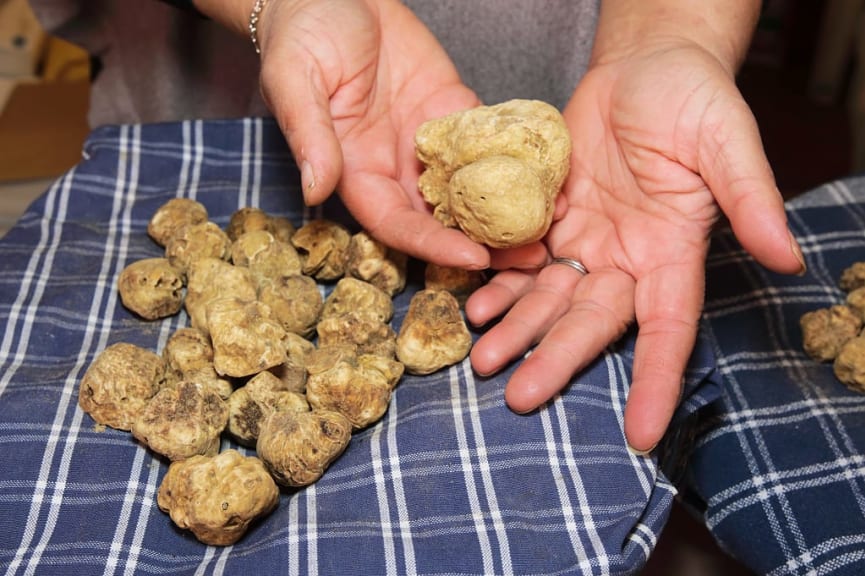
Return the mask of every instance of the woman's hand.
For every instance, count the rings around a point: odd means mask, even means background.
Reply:
[[[517,413],[532,410],[552,397],[636,321],[639,327],[630,391],[625,412],[625,433],[630,446],[639,451],[651,449],[663,435],[679,399],[684,369],[694,345],[703,302],[705,261],[711,229],[723,209],[744,247],[768,268],[785,273],[801,272],[804,267],[798,248],[788,231],[782,201],[764,153],[755,120],[736,87],[730,71],[715,56],[693,42],[665,40],[595,65],[581,82],[564,113],[573,137],[572,171],[563,193],[568,205],[564,217],[554,223],[546,239],[551,255],[580,260],[590,272],[585,277],[568,266],[550,265],[535,273],[512,271],[501,273],[469,299],[466,310],[470,321],[482,325],[510,308],[506,316],[476,343],[470,359],[481,374],[496,372],[538,342],[537,346],[515,371],[506,389],[506,401]]]

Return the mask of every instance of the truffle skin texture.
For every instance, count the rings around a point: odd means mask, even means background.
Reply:
[[[863,321],[857,313],[849,307],[844,305],[836,305],[829,308],[822,308],[805,314],[800,318],[803,340],[803,348],[810,357],[821,362],[833,360],[838,354],[842,346],[850,339],[857,336],[861,330]]]
[[[288,275],[262,280],[259,285],[258,299],[270,307],[275,317],[286,331],[306,337],[310,337],[314,333],[316,325],[319,321],[323,305],[323,298],[316,283],[312,278],[302,275]]]
[[[272,233],[279,241],[288,242],[295,231],[293,224],[286,218],[271,216],[258,207],[245,207],[239,209],[232,214],[225,232],[233,242],[246,233],[256,231],[266,231]]]
[[[561,114],[552,106],[541,101],[517,99],[492,106],[481,106],[425,122],[418,129],[415,136],[416,155],[426,167],[417,183],[422,195],[434,208],[434,216],[446,226],[459,227],[472,239],[494,247],[504,248],[522,245],[540,239],[550,226],[556,197],[569,171],[571,146],[570,136]]]
[[[165,379],[165,365],[163,359],[153,352],[128,343],[116,343],[103,350],[94,360],[81,380],[79,388],[79,406],[98,423],[117,429],[128,431],[132,428],[133,423],[148,402],[163,386]]]
[[[325,316],[317,325],[318,342],[320,347],[325,347],[335,345],[352,345],[358,354],[372,354],[391,358],[395,358],[396,348],[396,334],[389,324],[382,321],[378,315],[362,310],[338,315]]]
[[[289,332],[286,336],[286,345],[287,361],[283,364],[279,365],[268,370],[281,380],[285,389],[300,393],[305,393],[307,373],[306,368],[307,358],[315,349],[314,344],[300,335]]]
[[[842,290],[849,292],[865,286],[865,262],[856,262],[842,272],[842,274],[839,280],[839,285]]]
[[[470,295],[485,283],[485,277],[483,271],[472,271],[458,268],[441,266],[431,263],[427,263],[425,269],[425,289],[434,290],[445,290],[454,295],[462,307]]]
[[[854,391],[861,393],[865,393],[865,337],[859,336],[847,341],[842,347],[834,361],[833,368],[834,373],[838,380]]]
[[[168,339],[162,353],[169,371],[175,380],[181,380],[183,376],[212,366],[213,352],[209,337],[203,331],[190,327],[184,327],[175,331]]]
[[[265,371],[255,376],[244,386],[236,390],[229,398],[227,403],[229,412],[228,431],[239,443],[254,448],[259,434],[261,421],[273,411],[282,410],[289,410],[302,412],[310,409],[304,395],[288,389],[279,378],[269,372]]]
[[[207,258],[196,262],[190,268],[187,280],[187,292],[185,300],[185,307],[193,327],[197,328],[209,335],[206,313],[207,304],[211,301],[219,298],[234,297],[246,300],[254,300],[257,296],[256,286],[248,269],[244,267],[233,266],[227,262],[216,258]]]
[[[234,298],[222,298],[210,302],[207,307],[207,319],[214,351],[214,367],[218,374],[225,376],[242,377],[255,374],[286,362],[286,332],[278,322],[272,318],[271,310],[267,305],[256,300],[245,300]]]
[[[245,534],[253,521],[266,515],[276,508],[279,498],[278,488],[261,461],[255,457],[245,457],[235,450],[229,449],[214,457],[195,456],[184,461],[172,463],[161,484],[157,496],[157,504],[162,511],[167,513],[178,527],[190,530],[199,541],[208,545],[225,546],[235,543]]]
[[[147,320],[153,320],[167,317],[176,314],[181,309],[183,301],[183,272],[172,266],[166,258],[147,258],[131,263],[121,273],[118,279],[118,291],[124,306],[139,316]]]
[[[325,300],[322,311],[322,318],[359,311],[375,315],[381,322],[389,322],[393,315],[393,303],[389,295],[367,282],[351,277],[345,277],[340,280]]]
[[[297,230],[291,239],[291,243],[298,251],[301,257],[302,265],[302,273],[322,281],[331,281],[342,277],[345,273],[351,236],[348,230],[339,223],[323,219],[317,219],[309,222]]]
[[[231,259],[235,265],[248,267],[256,279],[277,278],[284,275],[300,274],[302,269],[301,259],[297,251],[291,244],[277,240],[275,236],[267,231],[254,231],[241,235],[233,244],[231,250]]]
[[[309,412],[278,411],[271,414],[262,422],[256,449],[258,454],[277,483],[289,487],[299,487],[311,484],[318,480],[326,470],[342,453],[350,441],[352,429],[351,424],[345,417],[337,412],[324,410],[313,410]]]
[[[362,429],[378,421],[387,410],[393,389],[403,373],[403,366],[395,360],[375,355],[364,354],[356,355],[350,346],[328,346],[317,350],[310,355],[307,364],[308,376],[306,393],[308,401],[313,408],[338,411],[350,421],[354,429]]]
[[[421,290],[412,297],[406,316],[401,326],[397,339],[397,359],[405,365],[406,371],[413,374],[426,375],[463,360],[471,349],[472,339],[461,313],[458,302],[452,294],[444,290]]]
[[[148,235],[159,245],[165,247],[173,235],[181,228],[190,224],[199,224],[208,221],[208,213],[205,206],[199,202],[188,198],[174,198],[159,207],[149,221],[147,229]]]
[[[848,293],[844,303],[856,312],[865,321],[865,286],[862,287],[854,289]]]
[[[186,273],[193,263],[204,258],[215,258],[226,261],[229,259],[231,242],[224,232],[214,223],[210,221],[198,224],[190,224],[179,229],[172,237],[166,246],[165,256],[173,266]]]
[[[406,283],[408,258],[406,254],[391,249],[372,237],[365,230],[352,235],[349,247],[347,271],[351,276],[370,283],[392,297],[404,290]]]
[[[191,381],[185,381],[172,388],[163,388],[150,400],[134,422],[132,429],[133,436],[154,451],[174,461],[181,460],[197,455],[215,455],[219,449],[219,439],[228,422],[228,408],[224,401],[214,392]]]

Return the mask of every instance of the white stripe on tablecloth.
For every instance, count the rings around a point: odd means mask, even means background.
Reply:
[[[390,506],[387,491],[386,475],[383,468],[381,444],[381,426],[377,426],[373,432],[370,444],[370,453],[379,513],[379,518],[385,566],[385,573],[389,575],[397,574],[395,545],[394,545]]]
[[[316,492],[315,483],[305,487],[302,493],[302,497],[306,503],[306,521],[304,524],[307,530],[307,566],[306,575],[311,576],[318,574],[318,554],[317,541],[318,543]]]
[[[550,408],[560,402],[559,395],[550,400],[545,408],[541,408],[538,415],[541,420],[552,478],[559,500],[562,517],[582,575],[595,574],[591,559],[584,547],[578,532],[579,524],[576,517],[569,493],[563,479],[563,475],[559,473],[562,467],[558,452],[557,440],[553,429]],[[595,532],[593,519],[590,511],[586,506],[584,489],[579,472],[572,459],[566,465],[570,470],[574,487],[574,491],[579,501],[580,511],[579,515],[583,517],[587,532],[594,547],[594,540],[590,533]]]
[[[629,376],[621,355],[607,355],[605,362],[607,366],[611,404],[616,415],[617,421],[621,431],[623,440],[626,444],[624,436],[624,408],[629,389]],[[631,465],[643,491],[644,496],[648,499],[655,487],[656,475],[656,466],[651,458],[647,456],[640,456],[627,449]],[[619,382],[624,387],[623,394],[619,393]]]
[[[479,412],[475,382],[469,360],[465,359],[461,365],[461,370],[465,376],[467,401],[472,432],[477,453],[477,464],[480,474],[494,531],[499,544],[499,553],[502,564],[502,574],[513,574],[513,568],[510,553],[510,547],[507,534],[490,472],[490,465]]]
[[[403,573],[411,574],[416,572],[416,562],[410,523],[401,467],[399,460],[399,451],[397,441],[397,417],[399,410],[396,399],[392,399],[389,410],[393,412],[388,416],[389,420],[387,439],[389,461],[391,473],[391,482],[393,486],[395,503],[397,509],[404,559]]]
[[[250,206],[260,206],[261,198],[262,167],[263,153],[263,127],[261,118],[253,119],[254,135],[254,150],[252,166],[253,167],[252,196],[250,202]]]
[[[453,365],[448,371],[451,393],[451,406],[461,463],[461,467],[465,481],[465,485],[480,548],[480,552],[483,564],[483,573],[490,574],[495,573],[493,565],[491,545],[484,521],[474,476],[470,450],[467,439],[465,425],[463,420],[464,412],[461,400],[461,392],[459,386],[459,380],[457,368]]]
[[[203,120],[193,120],[194,138],[192,146],[193,154],[191,177],[189,185],[189,197],[193,199],[197,198],[197,192],[200,186],[201,176],[201,171],[203,163],[204,153]]]
[[[299,506],[300,494],[296,493],[289,499],[288,510],[288,568],[287,566],[289,576],[301,576],[299,559],[300,555],[300,533]]]
[[[192,154],[190,144],[190,121],[185,121],[181,123],[182,144],[181,151],[181,166],[178,178],[178,183],[175,194],[176,197],[185,197],[194,198],[194,191],[191,193],[188,189],[189,169]]]

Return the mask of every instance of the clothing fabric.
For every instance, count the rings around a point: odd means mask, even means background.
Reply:
[[[93,83],[89,118],[90,126],[268,115],[258,88],[259,61],[248,37],[233,35],[214,22],[156,0],[131,3],[123,0],[30,0],[36,13],[48,31],[82,46],[102,64]],[[488,104],[519,97],[542,99],[562,109],[586,68],[594,36],[599,0],[410,0],[406,3],[442,42],[464,80]]]
[[[722,546],[758,574],[777,575],[829,574],[851,576],[865,573],[865,395],[849,390],[835,378],[831,363],[818,363],[804,353],[799,319],[806,312],[844,302],[845,295],[837,284],[844,269],[865,257],[865,179],[859,177],[829,183],[787,203],[789,223],[803,250],[808,269],[806,276],[784,276],[769,272],[746,254],[727,229],[715,234],[707,263],[707,292],[702,331],[713,344],[723,382],[723,398],[705,413],[685,478],[685,499],[702,513],[706,524]]]
[[[136,442],[130,433],[100,427],[77,406],[79,382],[95,356],[113,342],[128,342],[159,352],[172,332],[189,323],[186,314],[146,323],[122,307],[116,289],[118,274],[130,262],[164,253],[146,234],[147,223],[157,208],[174,196],[194,198],[206,205],[211,220],[224,227],[237,207],[256,206],[300,225],[316,217],[328,217],[357,229],[335,197],[319,210],[302,207],[298,172],[276,123],[262,119],[101,127],[85,142],[83,162],[53,184],[0,242],[0,313],[6,322],[0,346],[0,503],[0,574],[11,575],[173,574],[467,574],[637,574],[655,546],[670,511],[675,489],[659,467],[659,455],[639,456],[627,450],[622,421],[633,359],[634,333],[628,334],[573,380],[569,388],[540,411],[521,417],[504,405],[503,390],[512,369],[486,379],[474,374],[467,361],[424,377],[405,375],[396,387],[388,412],[380,422],[355,434],[345,452],[315,485],[282,492],[278,508],[231,548],[204,547],[157,508],[155,498],[168,463]],[[702,338],[692,359],[674,430],[718,396],[712,351]],[[408,286],[395,300],[394,329],[399,329],[411,296],[423,285],[423,267],[412,261]],[[225,439],[222,447],[252,453]],[[333,284],[319,285],[326,296]]]

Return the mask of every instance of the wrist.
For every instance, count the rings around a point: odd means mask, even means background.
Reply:
[[[648,49],[660,49],[680,45],[697,46],[714,56],[731,75],[735,74],[745,57],[759,14],[760,1],[752,0],[603,0],[597,33],[592,55],[592,65],[614,61]]]

